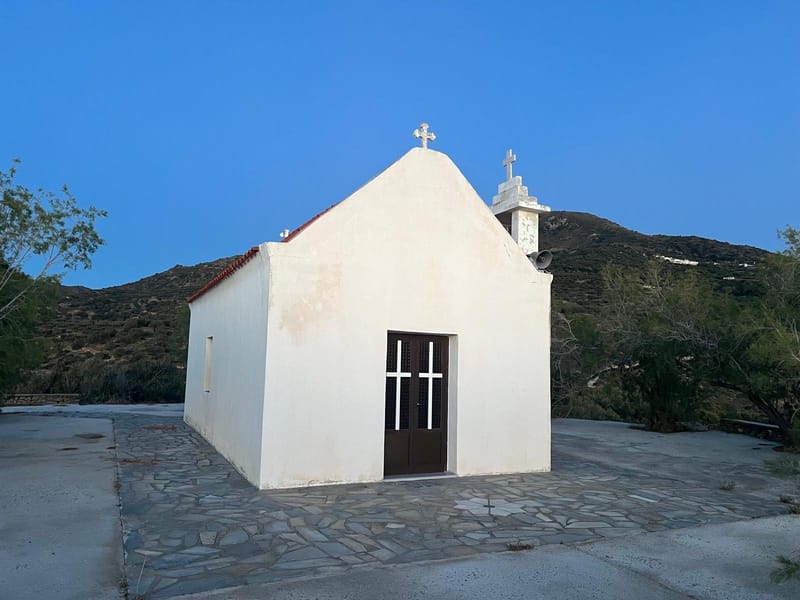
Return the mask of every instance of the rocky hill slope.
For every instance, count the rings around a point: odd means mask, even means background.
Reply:
[[[605,219],[586,213],[556,211],[542,216],[540,224],[540,248],[552,250],[554,258],[548,270],[554,274],[553,290],[555,298],[578,305],[588,312],[594,312],[599,302],[602,289],[602,268],[610,263],[628,267],[640,267],[648,260],[658,258],[678,267],[696,270],[700,276],[713,280],[717,286],[738,295],[747,295],[754,281],[757,268],[770,253],[751,246],[736,245],[698,237],[646,235],[625,228]]]

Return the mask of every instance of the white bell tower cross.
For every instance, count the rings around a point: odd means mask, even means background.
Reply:
[[[539,213],[551,211],[550,207],[539,204],[537,198],[528,195],[528,188],[522,185],[522,177],[512,175],[512,165],[517,159],[510,148],[502,164],[506,169],[506,180],[498,186],[498,193],[493,199],[491,210],[505,227],[515,241],[527,256],[538,251],[538,235]]]

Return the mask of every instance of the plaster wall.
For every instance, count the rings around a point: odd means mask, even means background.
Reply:
[[[261,487],[286,487],[321,483],[381,480],[383,473],[385,357],[388,331],[451,335],[450,403],[447,469],[462,475],[549,470],[550,464],[549,328],[551,275],[537,272],[450,159],[441,153],[417,148],[288,242],[263,244],[270,263],[266,386],[262,459],[260,470]]]
[[[517,210],[512,213],[511,230],[511,237],[516,240],[520,249],[526,256],[538,251],[538,237],[539,215],[534,212],[530,212],[522,210]]]
[[[254,485],[260,485],[262,432],[267,325],[268,264],[265,252],[259,252],[231,276],[220,283],[211,291],[192,302],[188,351],[184,420],[200,433]],[[205,391],[206,346],[209,335],[213,338],[210,365],[210,391]]]

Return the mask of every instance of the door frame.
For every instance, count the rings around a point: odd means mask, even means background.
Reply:
[[[385,337],[386,351],[388,355],[389,342],[404,338],[416,338],[422,342],[439,341],[442,345],[442,355],[441,370],[443,383],[441,392],[439,429],[440,445],[439,449],[441,460],[440,467],[435,470],[415,471],[413,457],[414,430],[422,432],[432,431],[416,427],[419,407],[418,396],[419,392],[419,351],[412,346],[411,365],[411,376],[409,382],[409,428],[408,471],[386,475],[386,469],[387,443],[386,438],[391,429],[386,429],[384,413],[384,421],[383,467],[384,477],[446,473],[450,463],[448,438],[450,427],[450,404],[452,396],[450,377],[451,343],[452,336],[447,334],[424,332],[415,332],[388,330]],[[385,400],[386,377],[384,372],[384,402]],[[431,397],[427,402],[433,402]]]

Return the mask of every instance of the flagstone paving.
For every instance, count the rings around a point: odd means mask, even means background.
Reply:
[[[415,562],[550,544],[569,543],[786,513],[775,491],[781,480],[772,480],[760,463],[725,464],[723,472],[734,473],[735,489],[721,489],[720,469],[701,460],[675,461],[671,468],[658,468],[664,457],[643,457],[641,468],[615,466],[607,454],[611,452],[635,452],[637,448],[604,446],[600,442],[554,435],[553,473],[434,479],[330,486],[259,492],[248,483],[210,445],[177,418],[124,415],[115,419],[127,577],[131,597],[162,598],[232,586],[335,573],[367,565]],[[598,460],[580,460],[573,452],[576,443],[591,456],[595,451]]]

